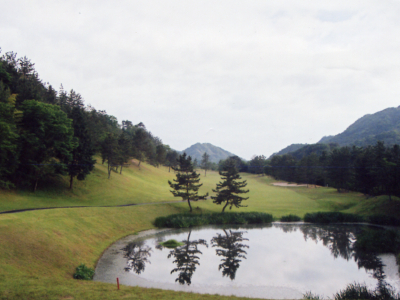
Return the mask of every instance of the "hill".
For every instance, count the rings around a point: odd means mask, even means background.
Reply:
[[[209,156],[210,156],[210,161],[216,163],[218,163],[221,159],[223,160],[231,156],[235,156],[236,155],[219,147],[213,145],[209,143],[197,143],[193,145],[182,151],[193,158],[193,160],[196,158],[200,164],[202,157],[202,156],[206,151]]]
[[[379,141],[383,141],[387,147],[396,144],[400,144],[400,106],[396,108],[388,108],[373,114],[367,114],[360,118],[352,124],[343,132],[337,135],[324,136],[318,143],[310,145],[306,144],[293,144],[271,155],[269,159],[276,155],[281,155],[290,153],[296,158],[301,159],[304,155],[308,155],[312,153],[320,154],[323,150],[328,151],[337,146],[350,146],[354,145],[362,147],[370,145],[374,145]],[[322,145],[328,145],[325,147]]]
[[[268,159],[270,159],[274,156],[279,155],[283,155],[288,153],[293,152],[303,147],[309,145],[307,144],[292,144],[277,152],[273,153]]]
[[[373,114],[368,114],[362,117],[349,126],[345,131],[337,135],[328,137],[323,137],[318,143],[336,143],[340,146],[352,145],[361,146],[374,145],[378,141],[383,141],[387,145],[400,144],[400,106],[396,108],[388,108]]]

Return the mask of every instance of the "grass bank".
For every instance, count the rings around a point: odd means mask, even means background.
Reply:
[[[239,299],[241,298],[203,295],[123,286],[118,292],[115,285],[96,282],[79,281],[72,279],[75,268],[82,263],[90,267],[94,267],[103,250],[121,237],[154,227],[153,222],[156,217],[188,212],[187,203],[175,203],[140,206],[107,208],[98,208],[94,207],[33,211],[14,214],[0,214],[0,299],[190,299]],[[94,206],[103,205],[117,205],[129,203],[146,203],[175,200],[170,193],[167,181],[173,178],[174,174],[163,167],[157,168],[144,164],[138,169],[136,165],[124,169],[122,176],[113,172],[111,180],[107,179],[105,166],[97,164],[93,173],[83,182],[77,182],[73,191],[66,190],[68,179],[61,179],[48,186],[39,186],[39,191],[34,194],[28,191],[0,191],[0,211],[36,207],[82,205]],[[255,211],[269,213],[278,218],[290,214],[302,216],[306,213],[321,211],[359,211],[366,215],[371,209],[362,205],[366,201],[363,196],[355,193],[335,194],[335,190],[327,188],[312,189],[275,187],[271,185],[272,178],[242,173],[243,179],[248,181],[249,194],[248,207],[231,210],[242,212]],[[200,193],[211,192],[220,178],[217,172],[208,172],[207,177],[201,176],[203,184]],[[222,207],[213,204],[211,199],[192,203],[196,210],[205,213],[221,212]]]

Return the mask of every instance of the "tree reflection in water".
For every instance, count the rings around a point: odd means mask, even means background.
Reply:
[[[147,258],[151,256],[151,249],[149,246],[145,246],[143,245],[144,241],[140,241],[138,242],[134,242],[130,243],[125,247],[121,250],[125,251],[124,257],[129,259],[127,261],[127,266],[124,271],[128,271],[132,270],[136,273],[139,274],[144,271],[146,263],[150,263],[149,259]]]
[[[356,239],[356,235],[355,228],[349,229],[349,227],[343,226],[328,226],[324,227],[320,226],[306,226],[308,225],[300,227],[306,241],[309,237],[310,238],[315,241],[322,241],[323,245],[329,248],[332,255],[336,258],[341,257],[349,261],[352,257],[353,250]]]
[[[341,257],[347,260],[354,259],[358,266],[358,268],[363,268],[376,279],[378,280],[378,286],[383,286],[387,284],[384,282],[385,276],[383,269],[384,266],[381,260],[377,255],[377,253],[373,253],[360,250],[356,247],[356,236],[363,230],[359,227],[335,226],[309,226],[305,225],[300,227],[306,241],[309,238],[317,242],[322,241],[323,245],[329,248],[332,255],[336,258]]]
[[[249,246],[241,243],[244,241],[249,239],[243,238],[243,232],[239,231],[233,233],[230,229],[228,233],[224,228],[225,235],[217,233],[217,236],[213,237],[211,241],[213,247],[219,247],[223,249],[216,249],[216,254],[225,258],[220,259],[223,263],[219,264],[218,270],[222,270],[222,276],[228,276],[231,280],[235,279],[236,272],[240,265],[241,259],[246,259],[247,252],[242,249],[245,248],[249,248]]]
[[[190,285],[192,276],[196,269],[196,265],[200,265],[198,255],[203,253],[198,249],[198,245],[203,245],[208,247],[207,242],[202,239],[190,241],[191,230],[188,235],[187,240],[183,240],[184,245],[178,247],[173,250],[169,252],[168,258],[175,257],[173,263],[176,263],[177,267],[172,270],[171,274],[175,272],[179,272],[179,274],[175,281],[181,284],[185,284]]]

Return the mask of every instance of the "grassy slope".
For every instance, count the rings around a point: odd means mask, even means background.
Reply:
[[[116,291],[114,285],[95,282],[84,282],[71,279],[75,268],[81,263],[94,267],[103,250],[109,245],[123,236],[146,229],[153,228],[152,221],[157,216],[187,211],[187,203],[110,208],[76,208],[34,211],[15,214],[0,215],[0,299],[183,299],[222,299],[230,297],[218,297],[124,286],[121,291]],[[0,194],[0,204],[1,210],[29,207],[76,205],[112,205],[133,202],[142,203],[172,200],[166,180],[173,178],[173,173],[168,173],[166,168],[154,168],[144,164],[140,172],[135,165],[125,169],[122,176],[114,173],[111,180],[107,180],[104,166],[99,165],[86,182],[77,184],[73,193],[54,187],[34,194],[26,192],[9,192]],[[361,209],[365,199],[356,193],[338,194],[332,189],[322,188],[316,189],[272,187],[270,178],[244,174],[243,178],[248,180],[249,196],[248,207],[240,210],[247,211],[263,211],[271,213],[277,217],[291,213],[301,216],[306,212],[348,209]],[[220,176],[215,172],[208,172],[207,177],[201,177],[203,183],[202,192],[211,191]],[[221,211],[221,206],[213,205],[211,200],[193,203],[204,211]]]
[[[139,171],[136,160],[134,161],[129,168],[124,168],[122,174],[112,172],[111,179],[107,179],[107,169],[106,165],[98,164],[91,175],[84,181],[74,180],[74,188],[72,191],[67,188],[69,185],[68,180],[59,179],[44,187],[39,182],[39,190],[35,193],[28,191],[5,191],[1,192],[0,211],[28,208],[71,206],[92,206],[115,205],[131,203],[138,203],[168,201],[172,201],[176,200],[169,191],[168,180],[172,180],[174,174],[168,172],[166,167],[162,167],[156,168],[142,163]]]

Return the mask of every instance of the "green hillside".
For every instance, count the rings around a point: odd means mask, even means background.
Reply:
[[[351,125],[343,132],[335,136],[325,137],[318,142],[320,143],[337,143],[341,146],[352,145],[361,146],[374,145],[378,141],[383,141],[387,145],[400,144],[400,106],[396,108],[388,108],[373,114],[367,114],[359,119]]]
[[[293,152],[306,146],[308,145],[306,144],[292,144],[277,152],[272,154],[268,159],[270,159],[274,156],[279,155],[283,155],[288,153]]]
[[[88,205],[93,207],[79,208],[63,208],[23,212],[10,214],[0,214],[0,299],[190,299],[244,299],[246,298],[226,297],[123,286],[119,292],[114,284],[75,280],[71,278],[77,266],[83,263],[90,267],[94,267],[102,252],[111,244],[124,236],[148,229],[154,228],[153,222],[156,217],[188,211],[187,202],[160,203],[166,201],[179,201],[170,195],[167,180],[174,178],[174,174],[165,167],[156,168],[143,162],[140,169],[133,163],[121,174],[113,173],[110,180],[107,179],[106,166],[97,163],[94,171],[85,181],[77,183],[73,192],[67,190],[68,178],[61,178],[46,186],[39,186],[37,193],[0,190],[0,211],[15,209],[50,206]],[[271,213],[276,217],[289,214],[303,216],[306,212],[327,211],[347,211],[367,213],[377,212],[377,205],[394,214],[399,214],[398,199],[390,202],[384,197],[367,200],[360,193],[337,193],[333,188],[296,188],[274,187],[270,177],[251,174],[242,174],[243,179],[247,180],[250,199],[246,201],[247,207],[238,211],[257,211]],[[200,176],[203,185],[199,193],[210,192],[221,178],[217,172],[209,171],[206,177]],[[195,213],[206,212],[216,212],[223,209],[208,200],[193,203]],[[94,206],[127,204],[130,203],[142,203],[147,205],[120,207],[96,207]]]
[[[229,157],[235,155],[230,152],[223,149],[219,147],[213,145],[209,143],[197,143],[193,145],[182,151],[188,155],[189,155],[194,159],[192,160],[197,159],[200,164],[202,157],[202,156],[206,151],[209,156],[210,156],[209,160],[212,162],[217,163],[221,160],[224,160]]]

